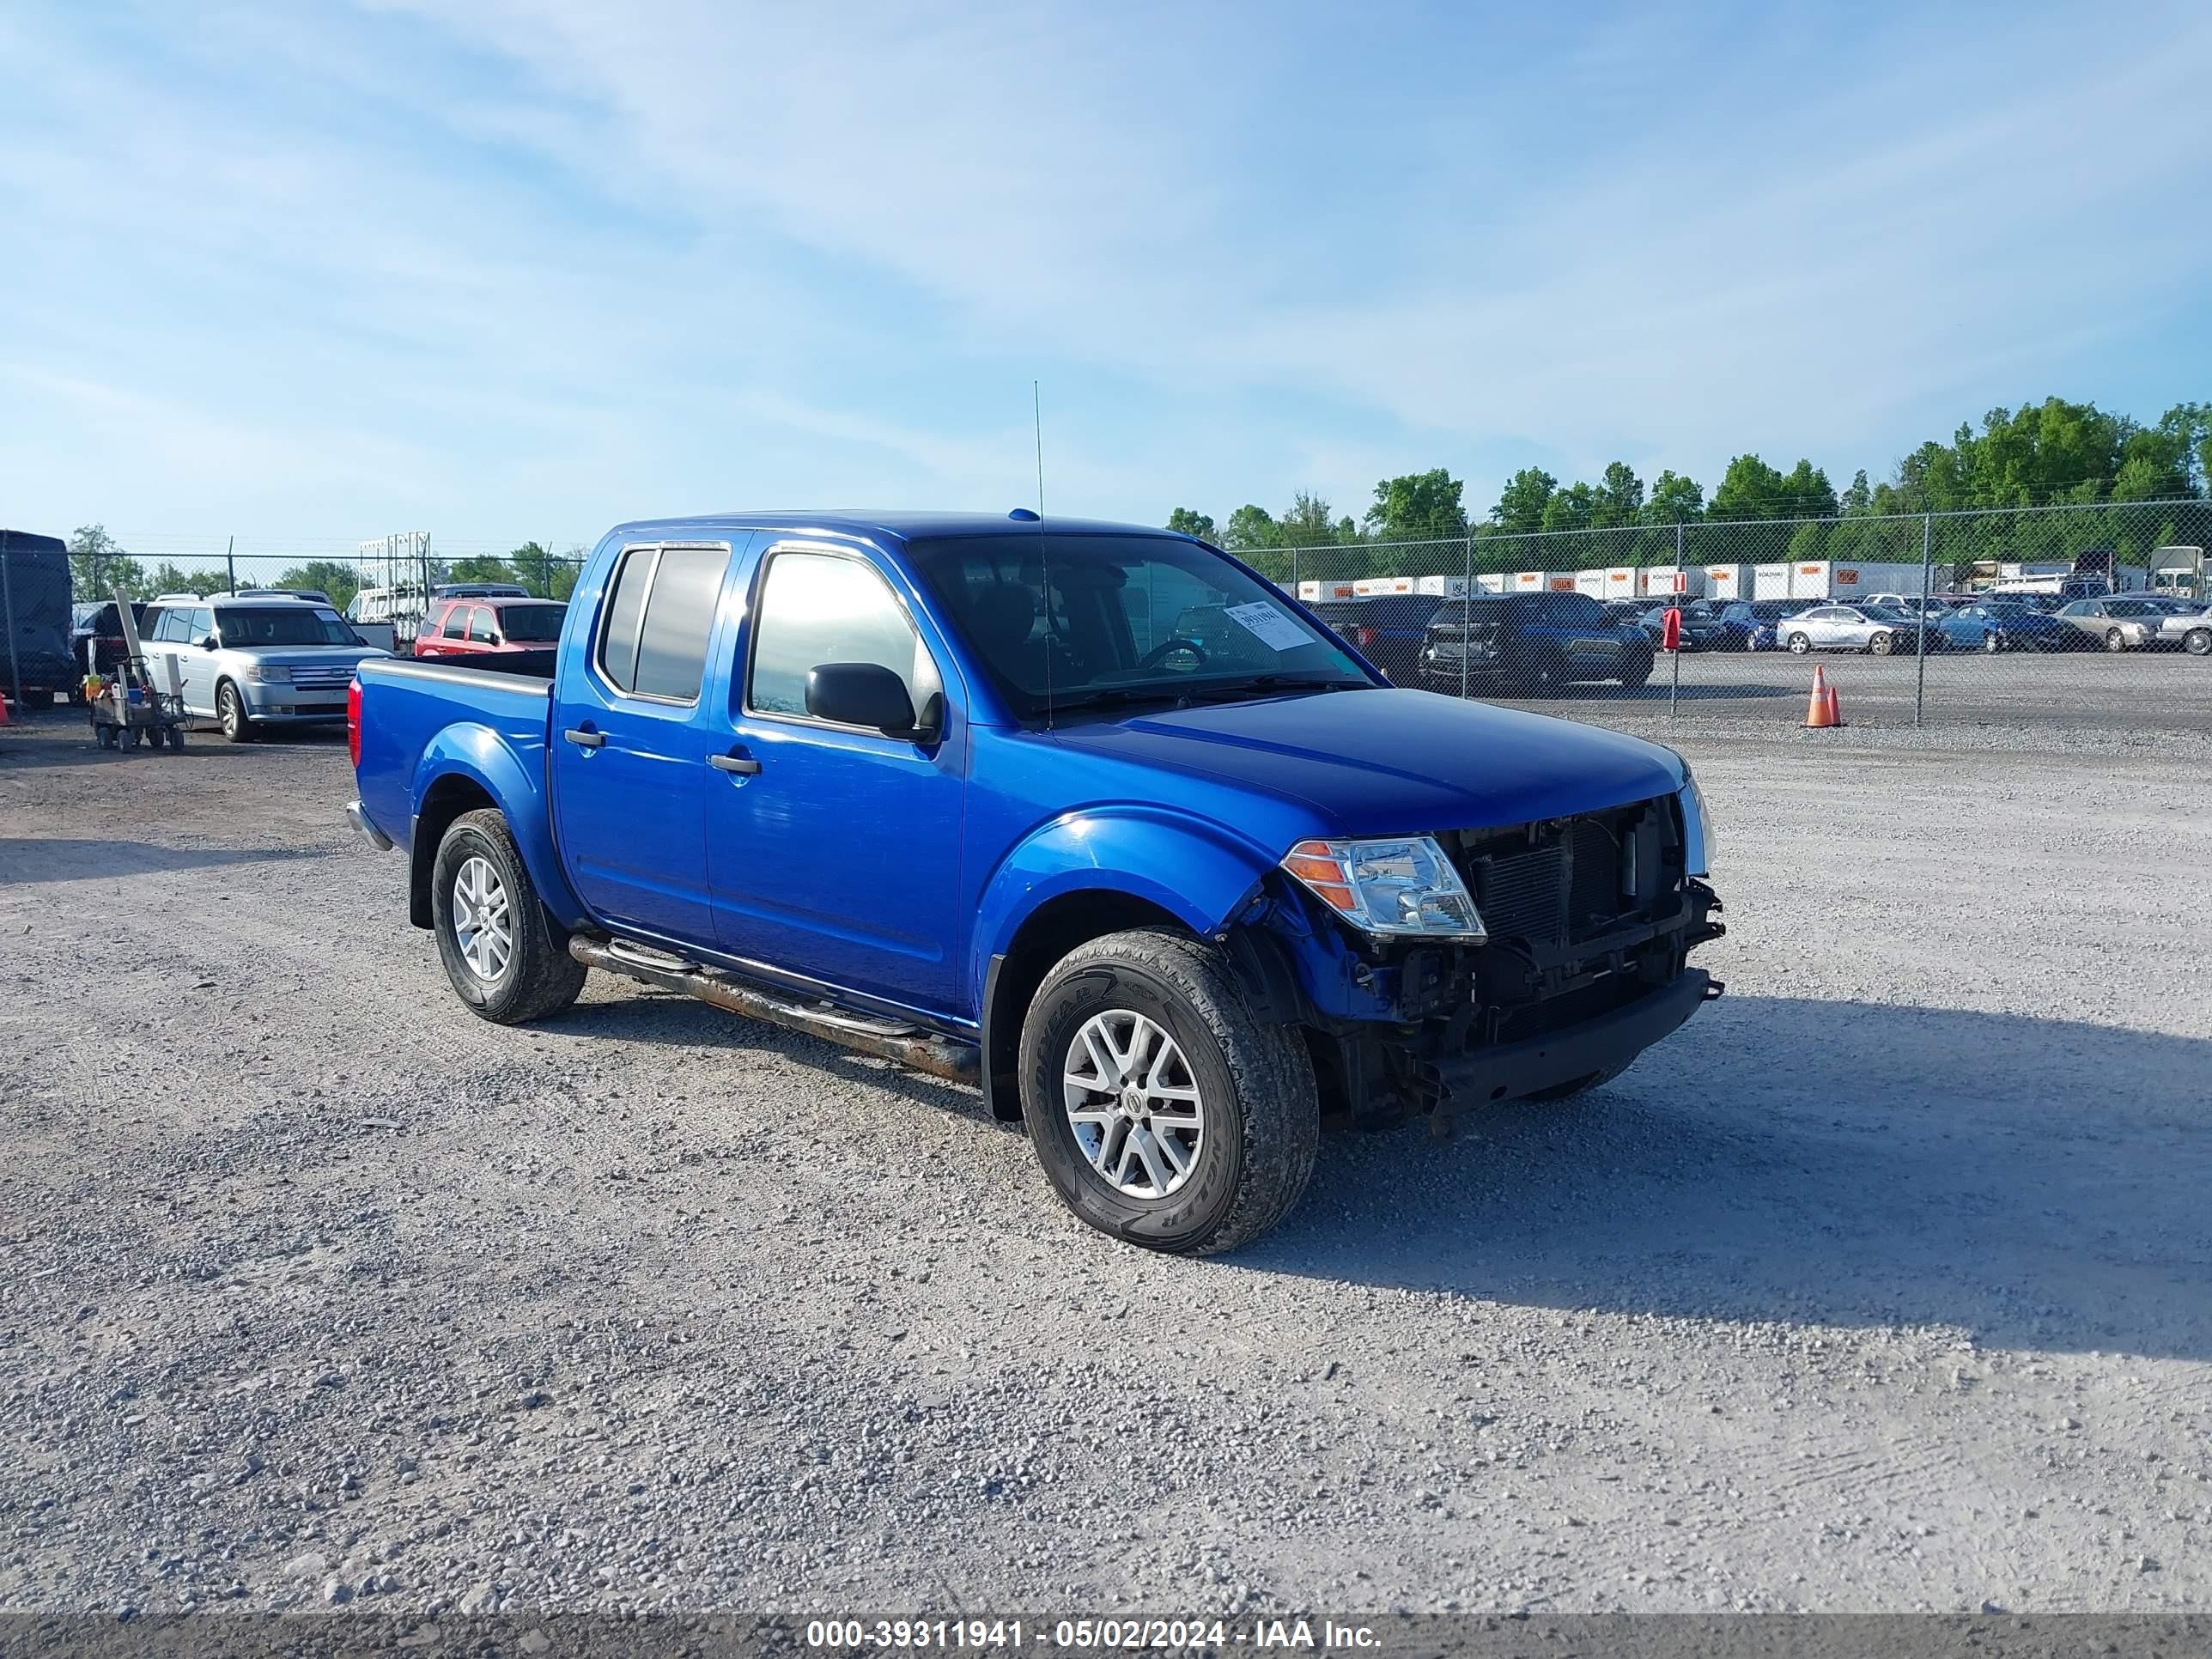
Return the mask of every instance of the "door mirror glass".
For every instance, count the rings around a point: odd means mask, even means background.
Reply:
[[[215,651],[220,648],[219,641],[216,635],[210,634],[199,641],[199,648],[208,651]]]
[[[894,738],[918,738],[925,735],[917,730],[916,715],[905,683],[896,672],[880,665],[863,662],[822,664],[811,670],[806,678],[805,711],[814,718],[837,724],[875,729]]]

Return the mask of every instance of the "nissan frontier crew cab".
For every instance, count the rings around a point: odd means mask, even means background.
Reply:
[[[1024,1125],[1047,1178],[1082,1220],[1134,1244],[1177,1253],[1225,1250],[1263,1233],[1298,1200],[1325,1127],[1375,1127],[1575,1094],[1611,1079],[1723,988],[1687,957],[1719,933],[1706,809],[1685,763],[1668,748],[1572,722],[1399,689],[1279,588],[1214,547],[1168,532],[1011,514],[733,514],[620,526],[598,544],[575,586],[549,679],[408,659],[366,659],[350,695],[356,828],[375,846],[407,853],[410,919],[431,933],[459,998],[487,1020],[526,1022],[565,1010],[594,967],[978,1086],[996,1118]]]

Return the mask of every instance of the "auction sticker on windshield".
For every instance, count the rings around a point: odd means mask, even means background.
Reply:
[[[1286,615],[1265,600],[1225,606],[1223,614],[1278,652],[1293,650],[1313,643],[1310,636]]]

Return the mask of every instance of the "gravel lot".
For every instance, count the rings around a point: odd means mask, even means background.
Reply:
[[[1677,727],[1718,814],[1732,936],[1705,954],[1731,994],[1584,1103],[1503,1109],[1443,1145],[1419,1133],[1330,1142],[1306,1203],[1275,1235],[1227,1261],[1161,1261],[1085,1231],[1053,1201],[1022,1138],[988,1123],[974,1096],[599,975],[574,1013],[541,1029],[496,1030],[465,1014],[404,911],[401,861],[360,847],[338,818],[351,779],[337,739],[110,757],[61,715],[0,735],[0,1115],[9,1141],[0,1172],[0,1605],[31,1608],[658,1607],[804,1610],[1952,1609],[2198,1609],[2212,1604],[2211,796],[2203,744],[2084,743],[2063,724],[1942,749]],[[2203,663],[2081,661],[2080,672],[2123,668],[2212,684]]]

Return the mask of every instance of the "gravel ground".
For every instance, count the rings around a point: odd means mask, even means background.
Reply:
[[[0,1606],[46,1609],[632,1607],[969,1609],[2177,1609],[2212,1605],[2212,1002],[2205,996],[2212,815],[2204,766],[2154,750],[2000,753],[1682,737],[1718,815],[1731,936],[1704,954],[1732,989],[1612,1086],[1574,1105],[1504,1109],[1448,1144],[1416,1133],[1329,1142],[1306,1202],[1276,1234],[1228,1260],[1158,1260],[1084,1231],[1052,1200],[1022,1138],[988,1123],[975,1096],[598,975],[574,1013],[538,1029],[493,1029],[465,1014],[404,911],[401,862],[356,843],[337,817],[351,779],[335,739],[108,757],[59,717],[0,735],[0,1115],[9,1139],[0,1177]]]

